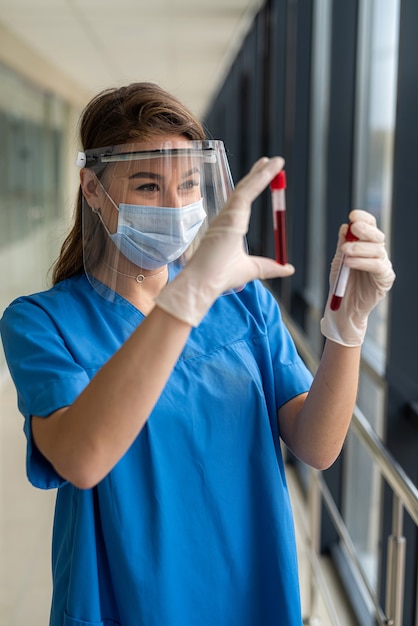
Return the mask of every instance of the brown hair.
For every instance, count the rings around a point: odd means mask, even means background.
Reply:
[[[175,97],[153,83],[134,83],[124,87],[105,90],[93,98],[83,111],[80,122],[80,134],[81,144],[84,150],[127,143],[136,139],[147,140],[156,136],[179,135],[191,140],[205,140],[205,133],[201,124],[185,106]],[[83,272],[82,213],[82,192],[80,187],[77,200],[74,224],[63,244],[58,258],[53,267],[53,284]]]

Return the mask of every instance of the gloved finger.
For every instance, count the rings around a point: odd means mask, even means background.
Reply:
[[[339,229],[337,243],[337,251],[342,246],[345,241],[348,229],[348,224],[342,224]]]
[[[354,223],[357,222],[365,222],[371,225],[376,226],[376,219],[373,214],[367,211],[360,209],[355,209],[350,212],[348,217],[350,222]]]
[[[363,272],[372,274],[378,278],[378,277],[386,274],[392,272],[392,267],[388,257],[357,257],[347,258],[346,256],[345,263],[350,269],[362,271]]]
[[[250,203],[254,201],[258,196],[267,186],[278,172],[284,167],[284,159],[280,157],[274,157],[270,159],[266,157],[261,157],[253,166],[247,175],[240,180],[236,186],[232,196],[237,197],[242,201],[244,200]]]
[[[385,234],[379,229],[377,227],[374,219],[374,223],[367,221],[363,220],[351,223],[351,230],[352,234],[356,236],[359,240],[366,241],[383,243],[385,240]]]
[[[245,191],[248,201],[251,202],[257,198],[260,193],[264,190],[274,177],[284,167],[284,159],[281,157],[274,157],[270,158],[266,157],[262,157],[256,161],[246,176],[240,180],[235,189],[237,192]]]
[[[367,243],[363,243],[358,246],[367,252],[362,256],[345,256],[345,264],[352,269],[361,271],[373,275],[378,282],[383,277],[389,284],[393,283],[395,276],[390,259],[389,260],[385,247],[381,244]]]
[[[212,228],[230,230],[243,235],[247,233],[252,203],[268,185],[277,173],[283,168],[284,160],[280,157],[274,157],[270,159],[263,157],[256,162],[246,176],[239,181],[224,208],[211,223],[209,230]]]
[[[386,248],[382,242],[364,241],[357,241],[355,242],[345,242],[342,246],[342,251],[346,257],[346,261],[355,259],[368,258],[380,258],[387,257]]]
[[[265,257],[245,255],[239,263],[240,282],[247,282],[256,279],[265,280],[263,279],[282,278],[290,276],[295,273],[295,267],[289,264],[283,265],[278,264],[275,260]],[[227,286],[224,288],[234,288],[237,286],[236,275],[236,271],[234,271],[230,277]]]
[[[295,269],[293,265],[289,264],[281,265],[274,260],[266,257],[250,256],[249,258],[255,269],[254,278],[260,278],[261,280],[281,277],[280,278],[291,276],[295,273]]]

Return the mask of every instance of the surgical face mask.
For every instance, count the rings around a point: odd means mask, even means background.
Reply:
[[[203,199],[199,200],[193,203],[182,207],[161,207],[144,205],[124,204],[118,205],[118,224],[116,233],[108,233],[112,241],[122,254],[137,266],[147,270],[153,270],[177,260],[189,246],[197,234],[206,217],[206,213],[203,207]]]

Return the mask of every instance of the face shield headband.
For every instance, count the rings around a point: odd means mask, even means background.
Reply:
[[[232,192],[233,184],[228,162],[222,142],[213,140],[197,141],[176,140],[171,142],[138,142],[90,150],[78,154],[77,165],[92,172],[88,184],[83,183],[82,212],[83,254],[85,273],[93,287],[107,299],[113,300],[116,293],[123,294],[135,278],[139,283],[161,273],[168,264],[170,274],[182,267],[192,255],[209,223],[223,207]]]

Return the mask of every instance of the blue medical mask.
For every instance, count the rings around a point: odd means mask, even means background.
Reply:
[[[197,234],[206,217],[202,199],[182,207],[163,207],[120,203],[118,207],[118,224],[116,233],[108,233],[115,246],[134,264],[146,270],[153,270],[177,260],[189,246]]]

